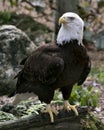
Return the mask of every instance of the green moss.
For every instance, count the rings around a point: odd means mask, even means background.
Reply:
[[[0,112],[0,122],[11,120],[13,120],[17,118],[12,114],[1,111]]]

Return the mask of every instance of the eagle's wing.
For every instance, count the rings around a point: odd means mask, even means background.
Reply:
[[[91,62],[89,58],[89,57],[88,55],[85,66],[81,75],[78,82],[78,85],[82,85],[85,80],[87,77],[91,69]]]
[[[59,57],[53,53],[48,53],[50,54],[43,52],[41,52],[41,53],[37,51],[37,52],[34,53],[29,57],[28,58],[25,62],[23,72],[23,78],[24,78],[29,81],[31,82],[32,80],[33,82],[37,81],[41,82],[43,84],[49,85],[55,82],[60,74],[61,74],[64,68],[64,63],[63,59]]]

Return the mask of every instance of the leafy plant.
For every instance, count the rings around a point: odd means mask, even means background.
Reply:
[[[46,104],[42,103],[38,103],[40,104],[36,104],[29,107],[29,110],[28,108],[26,112],[29,116],[30,115],[33,113],[37,115],[39,114],[39,110],[41,110],[45,108]]]
[[[13,120],[17,118],[12,114],[1,111],[0,112],[0,122],[6,121],[9,120]]]
[[[71,104],[76,104],[82,106],[92,106],[96,107],[98,104],[98,99],[99,95],[98,91],[94,91],[93,86],[86,87],[82,86],[78,86],[77,83],[73,88],[69,101]],[[60,99],[61,96],[61,100],[62,99],[60,92],[56,91],[54,98],[54,100],[59,101]]]
[[[99,83],[103,85],[104,85],[104,70],[103,70],[100,68],[101,69],[94,67],[91,69],[91,71],[90,75],[92,79],[97,81]]]
[[[10,12],[4,11],[5,12],[0,11],[0,16],[2,19],[1,18],[0,23],[8,23],[8,22],[11,18],[12,16]]]
[[[94,87],[92,85],[88,87],[80,86],[79,86],[76,84],[73,88],[70,99],[70,101],[73,105],[73,103],[76,104],[80,104],[81,106],[85,105],[84,106],[88,105],[86,106],[92,106],[96,107],[98,104],[99,92],[98,90],[94,90]],[[89,77],[93,80],[91,81],[95,81],[100,85],[104,85],[104,72],[100,67],[100,69],[95,67],[94,66],[91,70]]]
[[[98,91],[94,91],[93,86],[86,87],[75,85],[73,88],[70,99],[71,104],[74,104],[72,103],[77,104],[83,106],[92,106],[96,107],[98,104],[98,95],[99,97]]]

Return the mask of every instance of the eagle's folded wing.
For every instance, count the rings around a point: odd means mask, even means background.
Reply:
[[[43,84],[49,85],[54,83],[58,77],[62,72],[64,68],[64,63],[63,59],[59,58],[61,57],[55,56],[54,56],[42,53],[43,54],[34,54],[29,57],[26,62],[24,66],[24,69],[23,76],[26,80],[36,82],[34,81],[38,81],[42,83]]]

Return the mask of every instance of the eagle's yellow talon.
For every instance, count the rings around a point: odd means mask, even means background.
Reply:
[[[66,101],[68,100],[64,101],[64,108],[68,111],[73,110],[76,116],[78,116],[78,112],[76,108],[78,106],[76,105],[70,105],[68,101]]]
[[[47,109],[41,112],[45,113],[49,113],[50,119],[52,124],[53,122],[54,124],[54,119],[53,112],[56,116],[58,113],[58,112],[53,106],[52,108],[50,104],[48,104],[46,108]]]
[[[53,107],[52,110],[53,113],[57,116],[59,112],[54,108],[56,107]]]

